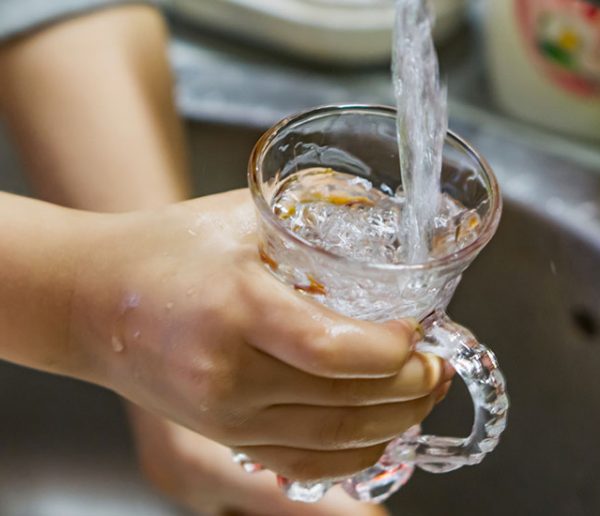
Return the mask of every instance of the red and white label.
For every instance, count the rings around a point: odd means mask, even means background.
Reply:
[[[515,0],[517,17],[526,43],[536,62],[553,81],[570,92],[584,96],[593,96],[600,95],[600,8],[581,0]]]

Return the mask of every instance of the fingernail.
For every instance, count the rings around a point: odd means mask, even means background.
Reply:
[[[435,403],[438,404],[443,401],[446,397],[450,388],[452,383],[451,381],[448,381],[444,383],[437,389],[437,395]]]
[[[419,323],[417,322],[415,326],[414,335],[413,333],[412,341],[412,345],[415,346],[424,339],[425,335],[425,332],[423,326]]]
[[[445,361],[444,360],[443,365],[441,377],[441,383],[444,383],[449,381],[453,379],[456,374],[456,373],[455,369],[451,366],[449,362]]]

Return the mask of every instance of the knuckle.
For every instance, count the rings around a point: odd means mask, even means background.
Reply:
[[[197,312],[201,314],[201,318],[204,329],[209,328],[213,328],[218,331],[222,331],[222,329],[232,328],[235,322],[234,317],[235,311],[231,309],[231,305],[230,300],[234,298],[225,292],[219,293],[221,294],[208,296],[202,300],[198,302],[200,304],[196,307]]]
[[[224,409],[236,405],[237,393],[239,389],[235,368],[229,367],[231,365],[219,364],[213,366],[203,382],[201,391],[202,397],[206,400],[210,400],[210,405]]]
[[[242,268],[236,275],[233,288],[233,295],[232,299],[237,299],[249,313],[251,317],[258,320],[267,319],[271,313],[280,309],[280,300],[278,296],[273,293],[271,289],[265,288],[264,277],[259,277],[255,274],[250,274]]]
[[[317,436],[319,443],[332,446],[335,449],[343,449],[353,442],[353,435],[357,435],[356,432],[358,425],[349,414],[348,410],[339,409],[330,412],[319,425]]]
[[[256,283],[251,276],[242,274],[235,277],[234,286],[234,294],[237,299],[251,307],[255,307],[259,309],[263,306],[261,302],[262,301],[260,289],[256,289]]]
[[[296,481],[309,481],[316,480],[324,476],[325,472],[320,469],[319,458],[314,453],[288,452],[272,459],[268,465],[270,469],[277,472],[282,476],[293,479]]]
[[[370,467],[377,463],[383,455],[388,443],[386,443],[366,448],[361,450],[361,452],[357,458],[357,467],[356,471],[361,471]]]
[[[203,399],[208,401],[199,403],[198,420],[198,426],[209,429],[211,434],[217,436],[223,443],[231,445],[246,441],[246,433],[253,413],[247,405],[239,402],[239,394],[240,389],[234,376],[226,375],[222,378],[212,380],[203,392]]]
[[[366,383],[357,380],[343,379],[331,379],[330,382],[329,394],[333,400],[353,406],[354,405],[360,405],[369,399],[365,389]]]
[[[234,406],[236,403],[238,390],[239,392],[237,377],[234,371],[230,371],[228,367],[225,371],[221,371],[217,378],[212,382],[212,395],[214,396],[214,400],[223,406]]]
[[[216,437],[221,443],[231,447],[247,443],[253,435],[249,435],[249,425],[250,415],[240,411],[219,410],[213,415],[212,420],[209,424],[204,426],[209,427],[210,433]]]
[[[385,342],[389,342],[389,345],[385,347],[390,350],[390,359],[397,368],[402,367],[412,355],[412,347],[413,331],[402,321],[393,321],[387,324],[386,329],[388,332]]]
[[[299,333],[297,341],[300,348],[305,358],[307,365],[313,370],[323,374],[330,374],[335,373],[338,358],[331,339],[323,332],[314,329],[304,328]]]

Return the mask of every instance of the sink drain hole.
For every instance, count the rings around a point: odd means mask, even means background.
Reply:
[[[599,323],[594,316],[589,310],[582,308],[577,308],[572,311],[572,320],[577,329],[587,337],[591,339],[597,337],[600,331]]]

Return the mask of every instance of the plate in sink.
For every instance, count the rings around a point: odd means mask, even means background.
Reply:
[[[389,59],[394,15],[394,2],[390,0],[170,0],[167,4],[173,12],[194,23],[249,40],[311,60],[357,65],[382,62]],[[466,0],[433,0],[437,14],[436,37],[440,42],[453,32],[460,23],[466,6]]]

